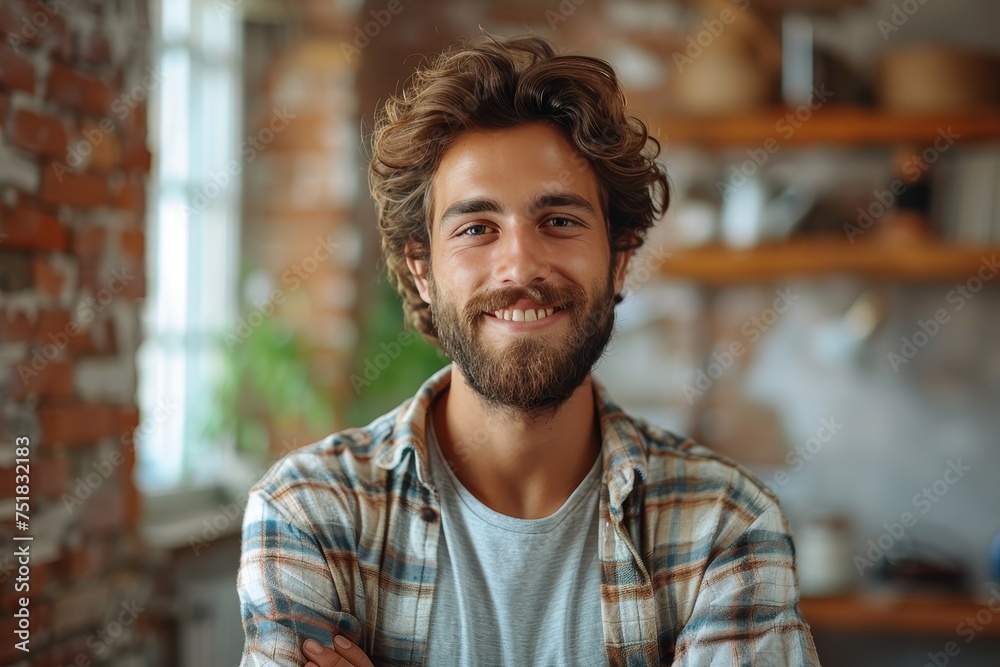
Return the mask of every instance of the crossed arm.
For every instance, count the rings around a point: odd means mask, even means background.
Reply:
[[[372,667],[373,663],[349,637],[363,637],[362,623],[341,604],[349,593],[333,581],[329,564],[315,537],[263,497],[252,493],[245,513],[239,589],[246,640],[242,666],[275,667]],[[721,664],[787,665],[819,666],[809,629],[798,613],[792,542],[779,511],[763,513],[746,531],[711,560],[699,585],[690,617],[676,638],[672,663],[675,667],[698,667]]]

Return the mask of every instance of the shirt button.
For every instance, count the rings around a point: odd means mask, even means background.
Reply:
[[[421,509],[421,517],[424,521],[429,523],[437,521],[438,517],[438,512],[434,508],[429,506],[426,506]]]

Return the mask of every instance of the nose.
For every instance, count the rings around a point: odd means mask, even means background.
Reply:
[[[551,272],[549,248],[531,224],[518,224],[504,230],[494,245],[493,274],[496,281],[504,285],[528,286],[534,283],[544,281]]]

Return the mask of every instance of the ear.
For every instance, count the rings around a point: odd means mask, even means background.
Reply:
[[[414,254],[418,254],[416,243],[409,241],[406,245],[404,250],[407,266],[412,275],[419,294],[422,300],[427,304],[431,304],[431,293],[428,275],[428,264],[426,260],[416,258]]]
[[[634,252],[634,248],[622,251],[619,251],[616,255],[615,261],[616,265],[614,271],[614,284],[615,294],[620,294],[624,286],[625,279],[627,272],[629,262]]]

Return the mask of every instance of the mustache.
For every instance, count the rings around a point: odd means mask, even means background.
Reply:
[[[518,301],[525,299],[532,301],[540,306],[556,305],[566,308],[585,301],[586,293],[582,287],[570,284],[562,285],[541,284],[527,287],[508,287],[491,290],[474,295],[469,300],[465,306],[464,313],[467,320],[471,322],[476,320],[482,312],[492,312],[509,307]]]

